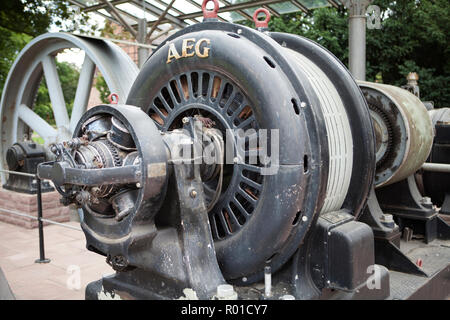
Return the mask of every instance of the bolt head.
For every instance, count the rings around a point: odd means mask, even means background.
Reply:
[[[390,214],[382,214],[381,219],[384,223],[385,222],[389,223],[394,222],[393,216]]]
[[[226,284],[222,284],[217,287],[217,298],[220,300],[235,300],[238,298],[237,294],[234,289],[232,285]]]
[[[195,198],[197,195],[197,191],[196,190],[192,190],[190,193],[191,198]]]
[[[185,124],[189,122],[189,118],[185,117],[183,118],[182,119],[182,123]]]

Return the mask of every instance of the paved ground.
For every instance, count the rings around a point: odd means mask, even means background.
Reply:
[[[38,264],[33,262],[39,257],[38,229],[29,230],[5,223],[0,222],[0,266],[5,274],[11,288],[17,299],[84,299],[85,286],[90,282],[99,279],[105,274],[110,274],[114,272],[106,263],[104,257],[88,251],[85,247],[85,240],[83,232],[54,225],[44,227],[44,232],[46,255],[52,261],[47,264]],[[67,224],[79,227],[79,223],[71,222]]]

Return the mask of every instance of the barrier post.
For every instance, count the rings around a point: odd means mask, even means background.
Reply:
[[[49,263],[51,259],[46,259],[45,257],[44,240],[43,225],[42,216],[42,201],[41,186],[41,182],[40,178],[36,175],[37,191],[37,196],[38,216],[38,220],[39,240],[39,244],[40,258],[36,260],[35,259],[35,263]]]

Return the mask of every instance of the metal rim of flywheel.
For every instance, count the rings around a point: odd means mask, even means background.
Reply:
[[[0,111],[2,122],[0,153],[0,168],[6,169],[5,155],[7,148],[17,141],[31,140],[31,134],[34,130],[44,141],[44,147],[48,147],[52,143],[59,142],[69,139],[83,113],[86,111],[96,68],[101,72],[110,91],[116,93],[119,97],[119,101],[125,101],[132,83],[139,71],[136,65],[126,53],[119,47],[108,41],[64,33],[46,33],[34,39],[21,51],[9,72],[1,98]],[[71,116],[69,118],[56,65],[56,55],[64,50],[73,48],[80,49],[85,55],[81,68]],[[51,125],[33,110],[39,85],[45,79],[49,92],[49,96],[53,113],[55,118],[56,127]],[[2,179],[6,178],[2,173]]]
[[[241,129],[245,132],[250,129],[256,130],[250,136],[239,137],[244,139],[242,154],[246,159],[239,159],[239,163],[245,162],[243,166],[236,166],[232,164],[225,164],[222,190],[219,200],[209,212],[210,222],[214,239],[223,240],[239,231],[251,218],[253,212],[258,204],[263,184],[264,177],[261,173],[262,165],[258,160],[255,164],[250,162],[250,157],[256,155],[252,144],[257,142],[257,131],[259,127],[249,100],[234,82],[220,73],[206,70],[192,70],[188,72],[179,74],[163,85],[158,94],[153,100],[147,112],[161,131],[173,130],[182,127],[182,118],[189,116],[199,116],[213,121],[213,127],[221,131],[224,140],[227,136],[226,130]],[[210,201],[217,187],[219,179],[217,175],[212,181],[204,182],[204,189],[206,201]]]

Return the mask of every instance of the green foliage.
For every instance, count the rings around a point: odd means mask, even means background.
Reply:
[[[54,19],[54,17],[59,17],[62,19],[68,19],[70,16],[67,2],[63,0],[50,1],[36,0],[28,0],[24,1],[18,0],[9,0],[4,2],[3,0],[0,11],[0,26],[4,28],[8,29],[17,33],[24,33],[32,36],[36,36],[45,32]]]
[[[376,0],[372,3],[379,6],[381,10],[381,29],[367,29],[367,81],[375,81],[377,77],[382,78],[384,83],[403,86],[406,82],[406,74],[410,72],[418,72],[422,99],[434,101],[437,107],[450,107],[450,91],[448,83],[450,82],[450,35],[449,31],[450,19],[450,2],[446,0],[419,0],[415,1],[403,0]],[[344,64],[348,65],[348,16],[345,9],[319,8],[307,14],[299,12],[284,15],[272,18],[268,27],[273,31],[286,32],[300,35],[313,40],[324,46],[340,59]],[[245,22],[244,24],[253,26],[253,23]]]
[[[73,103],[78,83],[79,73],[76,66],[70,63],[66,62],[56,62],[57,70],[63,91],[65,101],[69,116],[70,117],[73,106]],[[45,120],[54,126],[55,122],[47,87],[45,81],[42,81],[38,90],[34,111]]]
[[[109,103],[108,97],[110,94],[110,92],[106,82],[103,76],[99,73],[98,74],[95,81],[95,86],[98,91],[100,95],[100,98],[103,103]]]
[[[88,29],[79,27],[80,24],[86,24],[89,18],[85,13],[78,14],[74,16],[76,12],[69,5],[68,1],[64,0],[48,1],[50,0],[10,0],[4,1],[0,7],[0,94],[2,92],[9,70],[20,51],[33,37],[48,31],[50,25],[56,26],[63,30],[70,32],[76,30],[81,33],[92,33],[98,26],[90,24]],[[78,82],[79,73],[75,65],[64,62],[61,63],[57,62],[57,70],[59,75],[68,112],[70,116],[72,110],[74,98]],[[39,87],[34,108],[35,112],[48,122],[54,125],[54,118],[45,80],[43,80]]]
[[[0,95],[3,89],[3,86],[6,80],[8,72],[15,59],[17,55],[20,51],[32,38],[31,36],[21,33],[16,33],[0,26]]]

